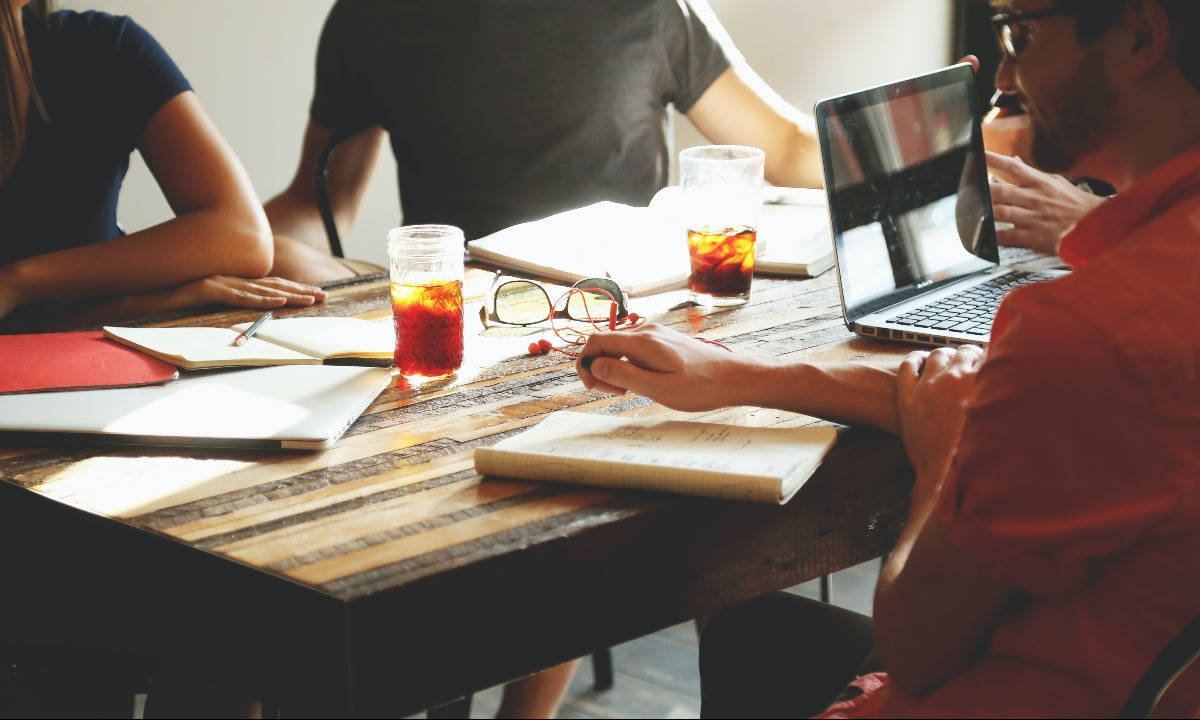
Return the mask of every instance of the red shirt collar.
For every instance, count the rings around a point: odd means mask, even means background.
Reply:
[[[1059,254],[1072,268],[1078,269],[1126,240],[1136,229],[1175,204],[1200,191],[1200,146],[1196,146],[1160,165],[1137,182],[1127,191],[1105,202],[1082,219],[1061,241]]]

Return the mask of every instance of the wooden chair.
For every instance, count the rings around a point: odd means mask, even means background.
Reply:
[[[335,222],[327,185],[328,177],[328,161],[338,144],[348,136],[335,134],[318,155],[315,167],[314,184],[316,200],[329,243],[331,252],[335,257],[344,258],[344,251],[339,233]],[[609,647],[592,653],[593,685],[596,690],[603,691],[611,688],[614,682],[611,653]],[[466,696],[450,703],[430,710],[427,715],[431,718],[469,718],[471,696]]]
[[[1200,656],[1200,616],[1198,616],[1173,639],[1150,665],[1130,695],[1119,716],[1123,718],[1144,718],[1150,716],[1159,702],[1177,679],[1193,666]],[[1192,708],[1193,712],[1200,708]]]

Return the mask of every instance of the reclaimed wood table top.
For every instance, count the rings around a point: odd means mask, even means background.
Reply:
[[[453,382],[413,390],[402,383],[385,391],[333,448],[319,452],[181,449],[102,446],[0,446],[0,536],[5,542],[0,640],[121,649],[139,655],[166,657],[255,694],[273,698],[292,714],[403,714],[881,555],[893,542],[905,517],[911,473],[898,440],[882,433],[846,428],[825,464],[788,505],[780,507],[479,477],[473,470],[472,449],[518,433],[552,411],[564,409],[641,416],[682,416],[639,397],[605,396],[584,390],[565,355],[527,356],[530,337],[510,328],[483,332],[474,313],[491,277],[483,268],[468,270],[467,360]],[[811,280],[756,278],[751,303],[731,311],[687,307],[685,290],[631,300],[631,309],[654,320],[725,344],[738,352],[892,362],[911,348],[852,337],[842,323],[833,271]],[[279,312],[279,316],[325,314],[380,318],[390,314],[385,279],[337,287],[323,306]],[[689,417],[766,425],[813,423],[815,419],[784,412],[736,408]],[[256,317],[255,311],[226,311],[156,324],[226,326]]]

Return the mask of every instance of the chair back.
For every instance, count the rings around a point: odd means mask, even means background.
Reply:
[[[328,240],[331,252],[335,257],[344,258],[344,253],[333,213],[327,185],[329,159],[338,144],[348,136],[343,134],[334,134],[318,155],[315,167],[314,187],[316,200]]]
[[[1123,718],[1147,718],[1175,680],[1187,670],[1200,656],[1200,615],[1184,628],[1182,632],[1173,639],[1150,665],[1132,692],[1119,716]]]

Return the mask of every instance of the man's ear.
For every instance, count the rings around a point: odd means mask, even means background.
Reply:
[[[1126,21],[1128,25],[1125,35],[1130,69],[1135,76],[1141,76],[1154,69],[1174,52],[1170,21],[1165,11],[1159,3],[1153,0],[1142,0],[1129,4]]]

